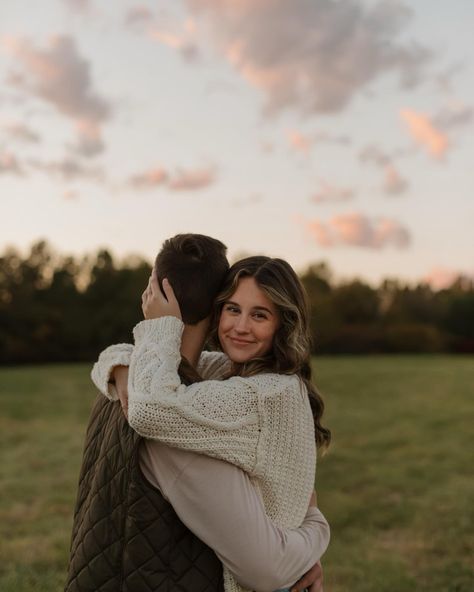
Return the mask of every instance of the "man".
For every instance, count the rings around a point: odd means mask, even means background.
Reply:
[[[73,529],[67,592],[100,590],[104,592],[164,590],[188,592],[223,590],[221,561],[231,570],[242,585],[255,590],[273,590],[293,583],[318,559],[327,546],[329,535],[327,522],[315,507],[309,509],[301,529],[286,532],[278,528],[266,517],[262,502],[246,474],[236,467],[221,461],[139,438],[127,424],[118,403],[100,397],[93,410],[87,433]],[[186,325],[181,348],[183,360],[179,370],[184,380],[191,382],[200,378],[195,370],[207,333],[207,320],[215,297],[228,268],[224,245],[214,239],[200,235],[179,235],[165,242],[157,258],[155,270],[160,278],[167,277],[173,285]],[[126,400],[127,371],[132,345],[123,344],[105,349],[91,375],[97,386],[112,399]],[[314,582],[312,590],[318,590],[321,577],[320,567],[316,565],[305,581],[299,583],[300,589]]]

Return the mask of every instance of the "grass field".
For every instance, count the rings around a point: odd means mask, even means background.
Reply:
[[[324,558],[325,592],[470,592],[474,591],[474,480],[473,475],[474,359],[465,357],[400,357],[322,358],[315,363],[317,382],[327,402],[327,423],[333,431],[334,442],[328,454],[319,461],[317,476],[318,500],[332,527],[332,542]],[[6,368],[0,370],[0,441],[1,445],[0,486],[0,590],[4,592],[60,592],[64,582],[72,515],[84,430],[94,393],[88,377],[89,367],[82,365]]]

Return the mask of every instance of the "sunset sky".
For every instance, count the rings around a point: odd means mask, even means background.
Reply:
[[[106,247],[118,256],[135,253],[152,259],[164,239],[179,232],[200,232],[220,238],[228,245],[230,257],[261,253],[285,258],[299,271],[312,262],[326,261],[338,279],[359,276],[371,282],[396,276],[408,281],[430,279],[437,288],[461,273],[474,277],[474,1],[438,2],[430,0],[184,0],[144,2],[93,0],[3,0],[0,7],[0,251],[10,244],[26,252],[32,242],[45,237],[60,253],[80,254]]]

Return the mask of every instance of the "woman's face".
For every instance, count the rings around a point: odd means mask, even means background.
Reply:
[[[273,338],[279,325],[279,315],[275,306],[260,288],[252,277],[245,277],[240,280],[233,295],[224,303],[219,321],[218,334],[220,343],[223,350],[233,362],[242,363],[257,357],[261,357],[269,351],[272,345]]]

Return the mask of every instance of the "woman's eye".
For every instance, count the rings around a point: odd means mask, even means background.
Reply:
[[[239,311],[238,307],[237,307],[233,305],[226,305],[225,307],[225,311],[227,312],[234,313],[238,313]]]
[[[254,313],[254,318],[256,318],[258,320],[266,320],[267,318],[267,316],[263,313]]]

